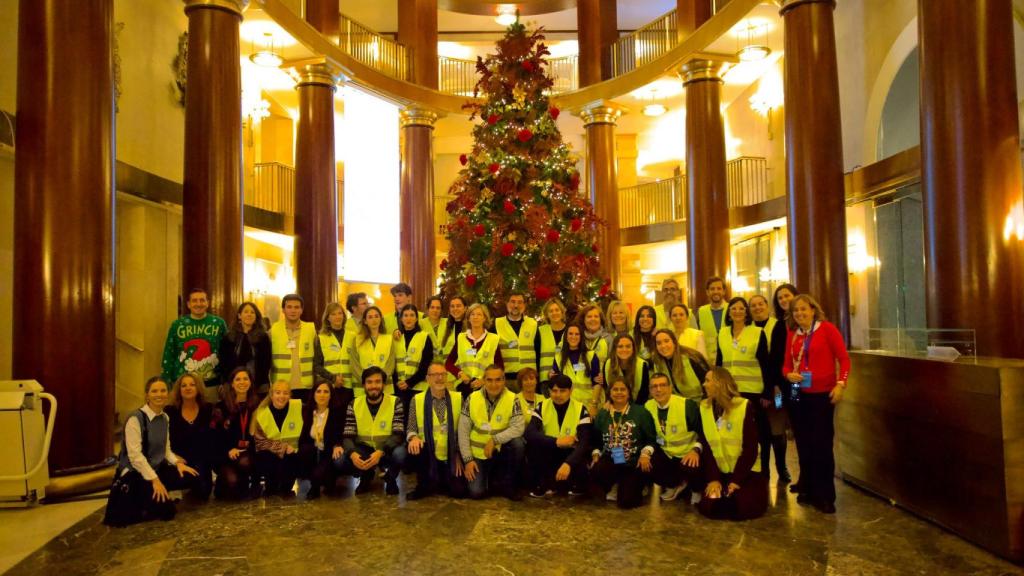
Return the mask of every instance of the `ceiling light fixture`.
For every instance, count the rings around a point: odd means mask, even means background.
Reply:
[[[518,19],[517,10],[515,5],[502,5],[498,7],[498,14],[495,19],[495,22],[499,25],[507,27],[515,23]]]
[[[660,116],[666,112],[667,108],[663,104],[657,103],[653,103],[647,105],[643,107],[642,112],[645,116],[654,117]]]
[[[274,45],[274,40],[273,35],[269,32],[263,33],[263,45],[261,50],[253,52],[250,56],[250,60],[255,64],[263,67],[278,68],[283,62],[282,57],[275,52]]]
[[[748,21],[747,26],[739,32],[738,38],[745,38],[744,46],[737,51],[737,58],[743,62],[756,62],[763,61],[771,54],[771,50],[768,46],[768,26],[765,24],[757,24]],[[763,39],[763,42],[756,42]]]

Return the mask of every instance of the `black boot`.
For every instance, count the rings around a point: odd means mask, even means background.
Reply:
[[[787,441],[785,434],[772,436],[772,448],[774,453],[776,469],[779,478],[779,482],[784,484],[791,482],[791,477],[788,471],[786,463]]]

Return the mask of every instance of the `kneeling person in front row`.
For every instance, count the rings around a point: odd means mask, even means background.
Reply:
[[[349,459],[345,469],[346,473],[360,478],[356,494],[369,491],[378,466],[384,470],[385,490],[388,495],[398,495],[397,477],[401,470],[406,454],[404,443],[404,415],[402,404],[392,395],[383,393],[386,376],[382,369],[374,366],[363,370],[361,378],[366,395],[354,398],[347,411],[343,436],[343,448]]]
[[[417,475],[417,488],[406,496],[410,500],[416,500],[440,491],[455,497],[463,497],[466,492],[462,458],[458,451],[457,428],[463,403],[461,393],[448,391],[446,367],[443,362],[434,362],[428,367],[426,375],[429,389],[413,396],[407,434],[408,452]]]
[[[550,398],[538,403],[526,431],[526,437],[530,466],[535,468],[536,486],[531,487],[530,496],[539,498],[550,494],[555,487],[560,486],[559,492],[564,493],[566,484],[570,495],[584,495],[586,488],[592,426],[588,410],[579,402],[571,398],[573,381],[565,375],[555,375],[549,382]]]
[[[594,426],[590,489],[594,498],[605,498],[614,485],[618,486],[615,499],[620,508],[635,508],[642,503],[643,489],[648,482],[656,437],[653,421],[648,411],[641,406],[632,403],[631,390],[621,378],[611,384],[609,394],[611,407],[600,410],[596,418]]]
[[[651,460],[653,481],[662,487],[661,501],[673,501],[687,486],[698,494],[703,489],[700,471],[700,456],[702,448],[698,436],[701,422],[699,404],[695,401],[673,394],[669,377],[662,373],[655,373],[649,379],[649,388],[652,398],[646,402],[645,406],[655,423],[657,445]]]
[[[515,394],[506,389],[504,371],[502,367],[492,364],[483,371],[483,388],[472,393],[463,404],[459,424],[459,447],[464,463],[470,496],[475,499],[484,498],[490,489],[502,491],[509,499],[516,500],[522,499],[516,488],[516,481],[524,459],[525,445],[523,438],[525,423],[520,403],[516,401]]]

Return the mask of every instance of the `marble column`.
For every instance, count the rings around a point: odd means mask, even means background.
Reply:
[[[705,22],[712,17],[712,0],[677,0],[677,25],[680,42],[684,40],[691,35]]]
[[[1020,239],[1006,233],[1007,219],[1016,205],[1016,225],[1021,225],[1021,174],[1017,98],[1014,69],[1012,6],[1010,0],[978,0],[970,3],[951,0],[920,0],[919,5],[922,188],[925,219],[925,249],[928,328],[941,329],[976,329],[978,355],[1024,358],[1024,304],[1019,296],[1024,292],[1024,254]]]
[[[22,0],[18,7],[17,116],[14,211],[13,335],[13,378],[37,380],[60,401],[49,458],[50,470],[65,470],[102,463],[112,455],[114,411],[115,346],[113,209],[114,203],[114,91],[112,69],[113,0],[98,0],[70,7],[59,3]],[[69,340],[69,328],[73,326],[74,337]]]
[[[335,158],[334,98],[335,90],[335,76],[326,64],[312,64],[303,66],[298,70],[300,77],[296,87],[299,97],[299,116],[296,132],[295,159],[295,262],[297,291],[304,299],[303,320],[319,322],[322,314],[328,304],[338,300],[337,258],[338,254],[338,213],[337,170]]]
[[[683,66],[682,73],[686,96],[686,145],[685,149],[687,188],[687,266],[688,288],[693,307],[705,303],[706,296],[705,283],[708,278],[715,276],[726,278],[730,268],[731,250],[729,231],[729,212],[726,179],[726,161],[724,128],[721,110],[721,98],[723,63],[706,60],[693,60]]]
[[[579,49],[578,68],[579,83],[581,87],[591,85],[612,77],[611,48],[618,36],[617,23],[617,5],[615,0],[579,0],[577,4],[577,22]]]
[[[580,113],[586,132],[586,165],[587,181],[590,187],[589,191],[596,215],[606,223],[604,231],[598,240],[601,275],[609,280],[612,289],[621,295],[621,247],[615,140],[615,130],[617,121],[624,109],[607,102],[602,102],[595,106],[585,109]]]
[[[803,292],[813,295],[822,306],[827,317],[834,322],[848,341],[850,336],[849,297],[841,123],[835,36],[833,21],[834,0],[785,0],[781,8],[785,29],[785,50],[784,69],[786,166],[788,203],[788,250],[791,281]]]
[[[433,154],[433,132],[438,116],[435,112],[420,108],[408,108],[401,111],[400,122],[402,133],[401,148],[400,203],[401,233],[400,239],[401,257],[401,279],[411,286],[415,299],[414,303],[419,307],[424,305],[426,297],[437,292],[435,285],[437,270],[435,263],[434,189]]]
[[[438,54],[437,50],[438,36],[438,11],[437,0],[398,0],[398,42],[408,47],[412,52],[413,83],[430,88],[438,89]]]
[[[189,30],[185,122],[183,209],[183,249],[182,260],[183,296],[193,287],[206,288],[211,301],[211,312],[231,321],[235,315],[235,308],[243,300],[243,198],[241,182],[242,160],[241,77],[240,64],[239,25],[248,0],[184,0]]]

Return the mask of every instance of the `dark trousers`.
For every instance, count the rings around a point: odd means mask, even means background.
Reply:
[[[342,473],[357,477],[362,481],[371,482],[378,468],[384,470],[384,478],[386,482],[394,481],[401,471],[405,461],[406,451],[405,446],[398,446],[389,453],[385,453],[381,458],[377,466],[368,470],[360,470],[352,463],[350,454],[344,455],[344,465]],[[376,449],[364,444],[356,444],[355,451],[364,459],[368,458]]]
[[[760,473],[751,473],[739,489],[730,496],[725,496],[732,475],[722,473],[720,480],[722,487],[722,494],[720,498],[712,499],[705,496],[698,505],[698,509],[702,515],[714,519],[744,520],[761,517],[765,512],[768,505],[768,480],[767,475]]]
[[[514,496],[517,486],[518,479],[525,457],[525,441],[520,436],[501,446],[500,450],[495,452],[490,459],[475,459],[478,468],[476,476],[468,485],[469,496],[474,499],[481,499],[486,497],[489,492],[501,491],[507,496]]]
[[[319,494],[320,489],[324,487],[329,491],[333,489],[337,478],[344,468],[346,458],[344,454],[337,460],[332,459],[332,451],[317,449],[315,445],[310,445],[305,449],[300,451],[301,459],[301,472],[300,477],[309,480],[311,485],[310,494]]]
[[[558,483],[555,478],[558,469],[569,457],[573,452],[575,448],[560,448],[556,446],[533,444],[527,444],[527,455],[530,472],[529,476],[530,488],[545,491],[551,489],[564,492],[570,489],[574,491],[582,492],[586,489],[589,475],[585,464],[571,465],[569,479]]]
[[[175,502],[169,499],[163,502],[153,501],[153,489],[152,482],[144,479],[139,473],[132,470],[122,473],[120,468],[116,472],[117,476],[112,484],[105,513],[104,523],[113,526],[124,526],[152,519],[170,520],[174,518],[176,510]],[[160,481],[168,491],[189,489],[195,485],[195,477],[188,474],[180,476],[175,466],[164,462],[154,468]]]
[[[427,454],[424,448],[418,455],[407,455],[408,469],[414,470],[417,476],[416,490],[422,494],[435,493],[444,493],[456,498],[464,498],[468,491],[467,483],[464,476],[455,476],[448,461],[439,461],[434,454]]]
[[[603,454],[590,470],[590,484],[591,496],[597,499],[603,499],[615,484],[618,484],[617,495],[617,504],[619,508],[627,509],[638,507],[642,502],[643,487],[650,481],[649,475],[643,472],[635,463],[627,464],[614,464],[610,454]]]
[[[801,393],[799,400],[790,405],[790,416],[798,452],[801,492],[809,497],[813,503],[834,503],[836,497],[834,479],[835,465],[833,449],[834,433],[834,407],[831,403],[828,393]]]
[[[761,403],[763,397],[759,394],[747,393],[741,393],[742,397],[748,400],[748,409],[755,409],[755,420],[758,432],[758,441],[760,449],[761,470],[768,476],[770,468],[769,468],[771,453],[771,427],[766,412]]]
[[[297,452],[280,457],[269,451],[257,451],[256,456],[256,468],[258,477],[264,480],[267,495],[291,493],[300,469],[300,459]]]
[[[216,484],[214,488],[214,493],[217,498],[238,499],[246,497],[249,493],[252,479],[254,479],[254,459],[251,451],[245,451],[240,454],[237,460],[226,459],[218,466]]]
[[[651,475],[653,482],[665,488],[673,488],[686,481],[690,489],[698,493],[703,492],[704,482],[700,466],[692,467],[683,465],[682,458],[676,458],[665,453],[658,445],[652,458],[652,470]]]

